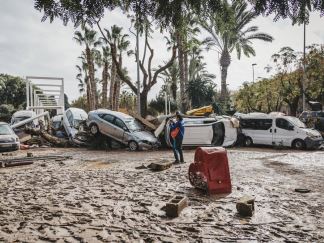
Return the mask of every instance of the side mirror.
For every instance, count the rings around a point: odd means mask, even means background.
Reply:
[[[294,126],[290,126],[289,125],[288,130],[293,131],[294,130]]]
[[[128,131],[128,128],[127,127],[123,127],[124,132],[125,131]]]

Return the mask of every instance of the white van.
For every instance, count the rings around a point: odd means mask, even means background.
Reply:
[[[323,139],[320,133],[313,129],[306,128],[305,124],[301,122],[298,118],[290,116],[276,115],[270,115],[262,113],[251,113],[249,114],[241,114],[239,115],[242,132],[245,136],[245,140],[244,142],[246,146],[251,146],[252,144],[267,145],[291,147],[298,149],[309,148],[317,148],[323,143]]]

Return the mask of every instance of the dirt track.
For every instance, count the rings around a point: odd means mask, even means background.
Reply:
[[[228,151],[233,188],[233,192],[226,196],[208,196],[192,188],[187,177],[189,163],[172,167],[162,172],[153,172],[146,169],[135,169],[135,167],[165,158],[172,160],[172,151],[138,152],[133,153],[122,150],[110,152],[78,149],[31,150],[35,154],[58,154],[72,155],[74,160],[37,162],[32,165],[0,169],[0,242],[22,241],[27,242],[43,241],[62,242],[108,242],[115,241],[137,242],[141,241],[148,242],[156,241],[173,242],[262,242],[266,241],[279,242],[324,242],[324,152],[310,152],[278,151],[270,149],[234,149]],[[186,195],[189,199],[189,206],[183,210],[180,217],[173,219],[167,218],[162,208],[172,195]],[[241,218],[236,214],[235,201],[244,194],[256,196],[256,212],[251,218]],[[184,154],[187,162],[192,162],[194,151],[188,149]],[[305,194],[294,192],[294,188],[310,188],[312,192]]]

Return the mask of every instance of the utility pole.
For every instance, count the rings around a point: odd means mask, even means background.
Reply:
[[[141,114],[141,109],[140,92],[140,75],[139,58],[139,36],[138,25],[138,16],[136,13],[136,50],[137,68],[137,112],[140,116]]]
[[[255,80],[254,75],[254,66],[258,65],[255,63],[253,63],[252,66],[253,80],[253,84]]]
[[[306,106],[305,101],[305,89],[306,73],[306,24],[304,19],[304,33],[303,50],[303,74],[302,91],[302,105],[303,111],[304,111],[306,107],[304,106]]]
[[[167,96],[167,92],[165,92],[165,115],[169,114],[168,113],[168,107]]]

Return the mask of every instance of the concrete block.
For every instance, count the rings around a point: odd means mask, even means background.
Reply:
[[[238,212],[240,215],[245,217],[248,216],[252,216],[254,211],[254,206],[255,198],[254,198],[250,196],[245,195],[238,200],[236,204],[236,208]]]
[[[170,199],[167,203],[165,208],[166,214],[169,217],[178,217],[183,209],[188,206],[188,199],[187,197],[179,196],[174,196],[174,197]]]

